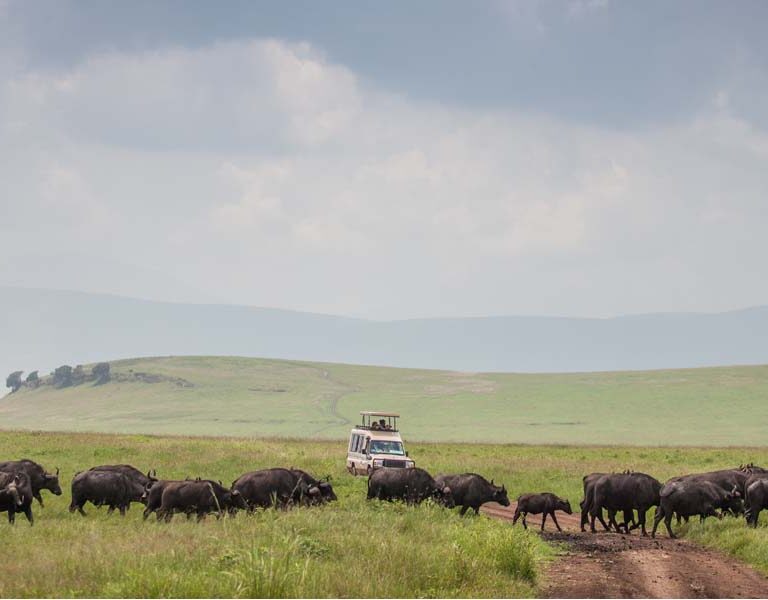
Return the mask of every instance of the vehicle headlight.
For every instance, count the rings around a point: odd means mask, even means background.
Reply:
[[[379,467],[383,466],[383,460],[379,459],[374,459],[373,464],[374,467]]]
[[[415,462],[413,461],[405,461],[405,467],[408,468],[414,468],[415,466]]]

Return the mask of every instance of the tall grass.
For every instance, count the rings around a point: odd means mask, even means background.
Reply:
[[[37,523],[29,528],[22,516],[12,528],[0,520],[2,547],[1,597],[255,597],[259,596],[292,597],[502,597],[534,595],[542,565],[554,551],[535,534],[483,516],[466,516],[426,503],[418,507],[366,501],[366,479],[350,477],[344,470],[345,443],[271,439],[157,437],[138,435],[73,434],[0,432],[0,460],[30,457],[50,468],[61,467],[64,495],[56,498],[44,491],[46,508],[34,507]],[[68,513],[69,483],[75,472],[95,465],[126,462],[144,469],[155,468],[163,478],[199,476],[221,480],[227,485],[243,472],[270,466],[297,466],[319,475],[331,474],[339,502],[325,506],[284,512],[271,510],[219,520],[211,518],[199,524],[177,516],[168,524],[142,520],[140,506],[135,505],[124,518],[88,506],[86,518]],[[475,471],[506,485],[511,499],[525,492],[551,491],[570,499],[575,507],[581,497],[581,478],[586,472],[631,469],[647,472],[663,481],[675,475],[753,462],[768,465],[768,448],[649,448],[526,446],[451,444],[412,444],[410,456],[432,473]],[[709,520],[703,526],[693,523],[681,531],[692,539],[723,549],[768,571],[768,528],[751,531],[739,520]]]
[[[49,466],[61,465],[65,495],[56,498],[45,492],[46,508],[36,510],[38,521],[32,529],[21,519],[14,528],[0,522],[4,551],[0,596],[135,597],[466,597],[533,596],[540,564],[552,553],[537,536],[484,517],[468,519],[428,502],[416,507],[365,500],[365,480],[344,474],[336,445],[293,441],[223,440],[80,435],[0,433],[0,457],[30,456]],[[199,474],[230,481],[242,472],[269,465],[299,465],[319,474],[332,473],[339,501],[326,506],[284,512],[271,510],[196,523],[177,516],[169,524],[143,520],[138,505],[124,518],[90,507],[86,518],[67,513],[69,477],[76,471],[98,463],[129,462],[145,468],[154,467],[165,478]]]

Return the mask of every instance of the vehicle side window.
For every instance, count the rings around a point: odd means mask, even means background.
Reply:
[[[357,434],[355,434],[355,438],[353,452],[359,452],[360,444],[362,437],[361,435]]]
[[[349,448],[348,452],[353,452],[356,441],[356,437],[358,437],[354,434],[350,437]]]

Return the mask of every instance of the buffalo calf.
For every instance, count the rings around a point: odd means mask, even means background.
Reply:
[[[522,525],[527,529],[526,518],[528,514],[543,514],[541,526],[541,531],[544,531],[545,523],[548,515],[550,515],[558,530],[562,531],[556,518],[555,511],[559,510],[572,515],[572,510],[569,502],[560,498],[554,494],[550,493],[541,493],[539,494],[525,494],[518,497],[517,504],[513,519],[513,526],[522,515]]]

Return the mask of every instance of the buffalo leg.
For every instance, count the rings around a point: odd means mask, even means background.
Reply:
[[[82,516],[86,516],[86,514],[83,509],[83,504],[77,503],[74,502],[70,505],[69,510],[71,513],[75,512],[77,510],[80,514]]]
[[[663,517],[664,512],[660,505],[655,511],[654,520],[651,537],[655,538],[656,533],[658,526],[660,522]]]
[[[625,523],[629,525],[629,531],[639,528],[639,522],[636,522],[634,518],[634,514],[632,510],[624,511],[624,515]]]
[[[512,522],[513,526],[514,526],[520,517],[521,516],[521,512],[519,507],[516,507]]]
[[[592,533],[596,533],[595,525],[595,521],[597,518],[606,531],[610,531],[609,525],[604,521],[601,508],[595,509],[594,506],[591,513],[590,524],[590,530]]]
[[[474,507],[473,508],[475,515],[479,515],[479,511],[480,507],[479,505]]]
[[[8,518],[9,524],[13,525],[15,522],[15,512],[13,508],[8,509]]]
[[[39,503],[41,507],[44,507],[44,505],[42,497],[40,491],[35,491],[37,492],[33,492],[33,496]]]
[[[545,526],[546,519],[549,513],[545,512],[544,511],[541,524],[541,530],[543,533]]]
[[[638,508],[638,519],[641,531],[643,537],[647,537],[648,535],[646,528],[646,512],[648,511],[642,508]]]
[[[108,512],[107,510],[107,515],[111,515],[114,511],[115,510],[115,506],[113,505],[109,505]]]
[[[620,533],[621,531],[620,527],[616,520],[616,512],[613,510],[608,510],[608,525],[609,531],[611,527],[615,529],[617,533]]]
[[[581,512],[580,525],[580,530],[585,533],[585,527],[588,521],[588,507],[587,502],[585,497],[580,503]]]
[[[669,515],[665,515],[665,526],[668,532],[670,538],[674,538],[676,537],[673,532],[671,528],[672,515],[670,513]]]
[[[31,507],[31,504],[29,504],[25,507],[24,512],[26,517],[30,524],[31,525],[35,524],[34,523],[34,519]]]
[[[469,506],[467,505],[463,505],[460,510],[460,516],[464,516],[469,508]]]
[[[118,510],[121,517],[125,517],[126,513],[126,509],[125,505],[121,505]]]
[[[557,530],[560,532],[562,532],[562,530],[556,518],[555,513],[553,510],[551,513],[551,517],[556,526]]]

